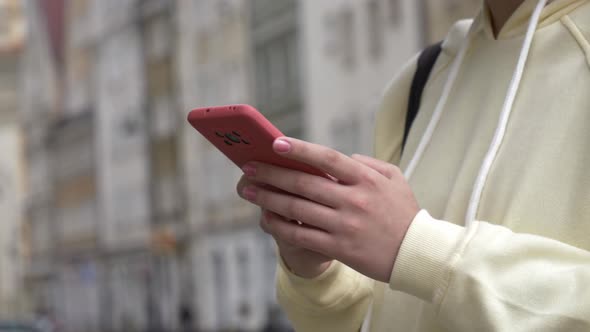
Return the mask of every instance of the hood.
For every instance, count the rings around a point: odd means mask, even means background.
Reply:
[[[511,16],[499,32],[497,37],[494,37],[490,14],[487,6],[484,1],[480,16],[481,27],[485,32],[486,36],[492,39],[506,39],[524,35],[533,12],[539,0],[525,0]],[[554,0],[549,1],[542,11],[538,23],[537,28],[541,28],[554,22],[583,4],[588,2],[588,0]]]
[[[484,187],[489,173],[505,134],[509,118],[518,92],[528,56],[535,33],[539,26],[546,25],[557,19],[566,13],[589,0],[555,0],[548,4],[548,0],[525,0],[509,19],[498,35],[500,39],[524,34],[521,50],[508,89],[492,141],[483,161],[474,185],[465,218],[465,225],[469,225],[475,220]],[[431,139],[445,108],[448,98],[452,91],[457,76],[460,71],[463,60],[470,47],[474,35],[480,31],[482,26],[488,31],[489,36],[493,37],[488,10],[484,3],[484,10],[473,22],[450,66],[445,84],[440,98],[436,105],[432,116],[414,154],[409,163],[404,173],[405,177],[409,179],[412,175]]]

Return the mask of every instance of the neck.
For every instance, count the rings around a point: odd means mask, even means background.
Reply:
[[[494,33],[497,36],[499,32],[510,17],[518,8],[525,0],[484,0],[489,9]]]

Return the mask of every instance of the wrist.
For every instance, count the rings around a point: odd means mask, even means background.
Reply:
[[[289,253],[284,252],[280,249],[280,258],[282,261],[285,268],[290,272],[294,274],[299,277],[307,279],[312,279],[320,275],[328,269],[332,263],[332,259],[310,259],[310,257],[302,258],[297,255],[289,255]]]

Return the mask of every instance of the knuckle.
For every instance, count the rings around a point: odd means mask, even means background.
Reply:
[[[355,219],[346,219],[341,223],[342,231],[346,234],[357,234],[361,232],[362,231],[361,227],[362,227],[361,223],[357,222],[359,221]]]
[[[288,216],[294,219],[298,219],[297,216],[298,216],[300,211],[301,211],[301,204],[299,200],[297,199],[289,199],[289,200],[286,207],[286,211]]]
[[[369,209],[370,204],[370,200],[365,195],[357,194],[355,195],[351,195],[350,200],[350,204],[354,209],[365,211]]]
[[[329,149],[327,149],[325,153],[325,155],[324,159],[325,163],[329,165],[334,164],[340,162],[341,158],[341,156],[339,152],[335,150]]]
[[[402,172],[400,168],[394,165],[390,164],[388,167],[389,177],[390,178],[396,177],[402,175]]]
[[[377,171],[367,170],[361,173],[361,178],[363,182],[369,185],[374,187],[375,186],[379,183],[380,179],[379,180],[380,173],[379,175]]]
[[[273,204],[273,201],[271,195],[267,191],[260,188],[257,191],[255,199],[253,200],[254,204],[263,208],[265,208]]]
[[[309,149],[307,144],[300,144],[300,142],[296,140],[292,140],[291,142],[292,148],[292,152],[293,152],[299,155],[306,155],[309,153]]]
[[[304,191],[308,188],[309,184],[309,181],[308,181],[306,176],[304,175],[296,175],[293,181],[293,188],[296,192],[300,192],[299,193]]]
[[[363,245],[358,241],[353,240],[349,240],[343,245],[344,249],[347,254],[347,260],[354,264],[358,264],[366,261],[366,251]]]
[[[272,234],[272,227],[271,227],[274,216],[271,212],[267,210],[261,209],[261,213],[260,217],[259,222],[261,228],[265,233],[273,235]]]
[[[310,239],[307,232],[303,231],[306,229],[299,227],[295,227],[291,233],[291,239],[293,244],[300,247],[304,247],[304,248],[309,246]]]
[[[253,178],[255,181],[260,182],[267,182],[275,177],[275,173],[276,173],[275,167],[261,163],[257,163],[256,166],[257,171]]]
[[[338,259],[343,261],[352,262],[351,258],[355,255],[355,250],[358,246],[355,244],[353,239],[349,237],[345,237],[347,238],[342,239],[337,243],[335,248],[336,252],[336,256],[338,256]]]

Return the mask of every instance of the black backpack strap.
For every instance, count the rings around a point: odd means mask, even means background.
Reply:
[[[404,135],[402,143],[402,153],[405,146],[407,138],[413,122],[419,110],[421,102],[421,98],[423,91],[433,67],[442,49],[442,42],[439,42],[424,49],[420,55],[417,62],[417,68],[412,81],[409,97],[406,118]]]

